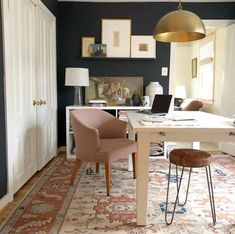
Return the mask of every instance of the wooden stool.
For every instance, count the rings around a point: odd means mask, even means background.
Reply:
[[[214,199],[212,182],[210,166],[211,162],[211,155],[205,151],[192,149],[175,149],[170,152],[169,159],[170,162],[169,167],[168,183],[167,190],[166,206],[165,215],[165,220],[168,225],[172,223],[174,216],[176,205],[183,206],[186,204],[188,195],[189,188],[192,169],[193,168],[205,167],[209,194],[211,210],[213,222],[214,226],[216,222],[216,217]],[[171,164],[177,165],[176,166],[176,178],[177,192],[173,210],[172,215],[170,222],[167,221],[168,204],[169,188],[171,172]],[[182,180],[185,167],[189,167],[190,168],[187,188],[186,195],[184,203],[180,203],[179,200],[179,195],[181,183]],[[180,179],[179,183],[178,180],[178,166],[181,166],[182,168]]]

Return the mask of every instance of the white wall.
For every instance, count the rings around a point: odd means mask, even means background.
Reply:
[[[186,92],[187,96],[190,96],[190,79],[189,75],[190,71],[191,55],[191,48],[190,43],[172,43],[171,48],[171,60],[170,83],[169,88],[170,92],[174,95],[175,91],[175,87],[178,85],[184,85],[186,89]]]
[[[226,33],[227,29],[226,28],[222,28],[217,30],[216,29],[215,40],[215,61],[214,88],[214,100],[213,104],[209,104],[205,105],[204,110],[211,113],[217,114],[221,114],[221,98],[223,89],[224,73],[225,58],[226,38]]]

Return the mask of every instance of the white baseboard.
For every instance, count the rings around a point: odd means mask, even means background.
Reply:
[[[5,196],[0,199],[0,210],[1,210],[5,207],[11,202],[13,201],[13,195],[11,194],[6,194]]]

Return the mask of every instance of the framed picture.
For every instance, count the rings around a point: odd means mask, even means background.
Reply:
[[[90,44],[94,44],[95,42],[95,37],[82,37],[82,57],[90,57]]]
[[[85,86],[85,103],[88,104],[90,99],[91,100],[105,100],[107,101],[107,105],[112,106],[126,105],[126,101],[131,98],[132,98],[133,94],[137,94],[140,97],[144,96],[143,95],[143,77],[90,77],[89,80],[89,86]]]
[[[192,78],[196,78],[197,76],[197,58],[193,58],[195,59],[192,59]]]
[[[137,35],[135,36],[131,36],[131,57],[134,58],[156,58],[156,41],[154,40],[152,36],[145,36]]]
[[[107,44],[107,57],[130,57],[130,45],[131,25],[131,20],[129,19],[102,19],[102,42],[103,44]]]
[[[106,44],[90,44],[90,56],[93,57],[106,57],[107,53],[107,48]]]

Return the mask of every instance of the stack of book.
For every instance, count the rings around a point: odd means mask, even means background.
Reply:
[[[89,106],[98,107],[102,107],[107,106],[107,101],[105,100],[89,100]]]
[[[118,115],[119,119],[124,121],[128,121],[126,114],[126,111],[124,110],[119,110]]]

